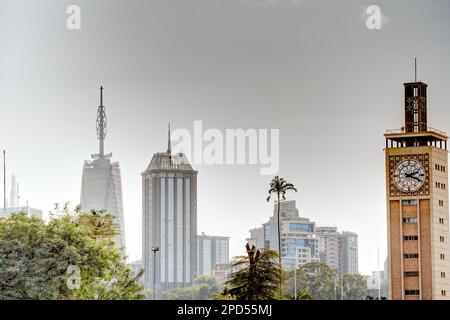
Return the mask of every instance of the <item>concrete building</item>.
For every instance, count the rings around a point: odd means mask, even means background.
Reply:
[[[153,288],[153,279],[159,291],[189,286],[197,276],[197,171],[194,170],[184,154],[172,154],[170,143],[170,126],[169,129],[168,151],[155,154],[146,170],[142,173],[143,237],[143,251],[144,283],[148,289]],[[155,254],[156,262],[154,271],[154,255],[152,247],[160,248]],[[156,279],[152,278],[155,270]]]
[[[99,140],[99,153],[90,155],[92,160],[84,161],[82,173],[81,200],[80,198],[81,210],[84,212],[89,212],[94,209],[97,210],[102,210],[114,216],[114,221],[117,227],[117,234],[114,238],[116,246],[125,250],[125,233],[123,209],[122,188],[120,167],[118,162],[110,162],[111,154],[104,154],[104,140],[107,132],[105,108],[103,105],[103,89],[101,86],[100,91],[100,103],[97,114],[97,137]]]
[[[198,276],[206,275],[207,276],[213,276],[216,265],[221,265],[229,263],[229,237],[217,236],[208,236],[203,233],[197,236],[197,259],[198,263],[197,266]]]
[[[320,261],[324,262],[331,267],[338,270],[344,274],[358,274],[358,237],[356,233],[350,232],[338,232],[336,227],[316,227],[315,231],[319,240],[319,249]]]
[[[315,223],[306,218],[300,217],[294,200],[282,201],[280,205],[281,236],[282,264],[284,269],[292,269],[298,267],[310,262],[319,262],[319,246],[318,239],[315,234]],[[264,244],[264,248],[268,248],[278,252],[277,217],[277,204],[275,204],[273,214],[269,221],[263,224],[261,228],[252,229],[250,238],[246,239],[252,244]]]
[[[42,219],[42,210],[40,209],[33,208],[27,205],[26,206],[20,207],[14,207],[6,208],[6,210],[2,209],[0,209],[0,217],[8,217],[12,215],[12,214],[21,213],[25,213],[29,218],[34,217]]]
[[[404,96],[405,126],[399,130],[388,130],[385,134],[385,152],[388,252],[389,298],[395,300],[450,300],[450,253],[448,195],[448,154],[447,143],[448,137],[444,132],[428,127],[427,120],[427,84],[416,81],[404,84]]]

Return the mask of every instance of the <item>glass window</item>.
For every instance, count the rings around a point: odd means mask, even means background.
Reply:
[[[413,223],[417,223],[417,218],[413,217],[411,218],[404,218],[402,219],[403,223],[411,224]]]
[[[292,232],[312,232],[313,230],[313,226],[312,224],[294,223],[290,223],[289,226],[289,231]]]

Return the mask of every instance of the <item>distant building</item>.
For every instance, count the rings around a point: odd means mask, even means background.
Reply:
[[[358,237],[356,233],[350,232],[338,232],[336,227],[316,227],[315,231],[319,240],[319,249],[320,261],[324,262],[331,267],[338,270],[344,274],[358,274]]]
[[[27,205],[28,206],[10,208],[6,208],[6,210],[2,209],[0,209],[0,217],[8,217],[16,213],[25,213],[29,218],[33,217],[42,219],[42,210],[40,209],[33,208]]]
[[[385,271],[381,270],[383,271],[373,271],[371,276],[368,276],[366,281],[367,287],[369,291],[369,295],[376,298],[380,295],[380,297],[387,297],[388,295],[388,286],[387,284]]]
[[[315,223],[306,218],[300,217],[294,200],[282,201],[280,205],[281,236],[282,264],[284,269],[292,269],[303,265],[310,262],[319,262],[319,246],[318,239],[315,234]],[[250,238],[247,239],[249,243],[261,248],[261,243],[266,248],[278,251],[277,208],[278,204],[274,204],[273,216],[260,228],[250,230]]]
[[[181,153],[172,154],[170,143],[170,127],[169,129],[169,140],[167,152],[155,153],[147,169],[142,173],[143,237],[143,254],[144,282],[147,289],[153,288],[153,280],[155,280],[156,288],[162,291],[189,286],[197,276],[197,172],[192,167],[185,155]],[[154,254],[151,247],[158,247],[160,251],[156,251],[156,279],[153,279],[154,269]]]
[[[229,262],[229,237],[217,236],[208,236],[203,233],[197,236],[197,257],[198,267],[197,265],[198,276],[206,275],[209,276],[213,276],[216,265],[221,265],[225,264]]]
[[[19,185],[14,174],[11,177],[10,200],[8,204],[8,199],[5,199],[5,204],[6,210],[2,207],[0,210],[0,217],[8,217],[12,215],[12,214],[23,213],[30,217],[34,217],[42,219],[42,210],[34,208],[29,206],[27,200],[25,206],[20,205]]]
[[[97,114],[97,137],[99,140],[99,153],[91,155],[92,160],[84,162],[83,167],[82,175],[81,198],[80,202],[82,211],[87,213],[94,209],[97,210],[105,210],[105,212],[113,215],[118,231],[114,238],[116,246],[125,250],[125,233],[123,209],[121,174],[119,163],[110,161],[112,153],[105,155],[104,150],[104,139],[106,135],[106,116],[103,104],[103,88],[101,88],[100,99],[100,103]]]

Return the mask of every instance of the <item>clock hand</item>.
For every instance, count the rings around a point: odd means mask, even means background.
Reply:
[[[418,178],[414,176],[410,176],[410,178],[412,178],[420,182],[421,182],[423,181]]]

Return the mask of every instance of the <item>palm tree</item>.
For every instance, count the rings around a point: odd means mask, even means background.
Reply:
[[[232,274],[230,278],[226,283],[226,289],[221,293],[221,299],[254,300],[268,300],[275,299],[279,290],[278,285],[283,282],[284,275],[283,270],[280,270],[279,264],[273,261],[277,256],[277,252],[270,250],[257,250],[254,246],[250,247],[247,243],[246,247],[247,256],[238,257],[236,262],[233,265],[238,271]],[[216,300],[220,297],[216,296]]]
[[[280,200],[286,200],[286,195],[287,191],[291,190],[297,192],[297,190],[293,184],[287,182],[284,178],[280,178],[279,176],[275,176],[272,180],[269,186],[267,201],[269,202],[273,194],[276,194],[277,198],[277,216],[278,246],[278,250],[279,254],[278,255],[280,267],[281,269],[281,260],[282,256],[281,249],[281,239],[280,216]]]

